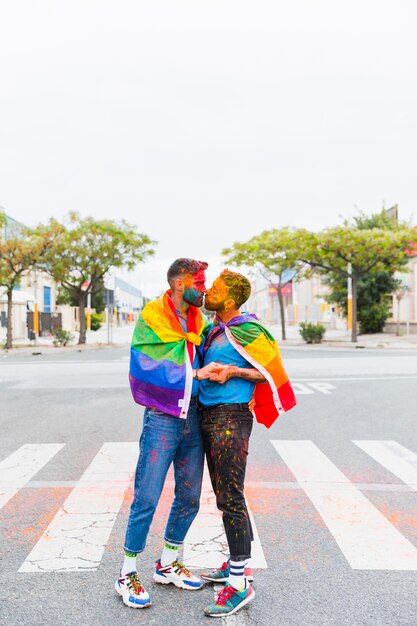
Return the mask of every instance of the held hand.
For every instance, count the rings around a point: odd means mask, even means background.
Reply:
[[[210,378],[211,380],[211,375],[218,371],[223,367],[222,365],[215,362],[211,362],[198,370],[198,376],[199,380],[204,380]]]
[[[219,383],[219,384],[223,384],[229,380],[233,375],[233,366],[227,365],[223,365],[218,368],[217,371],[213,371],[209,377],[211,381]]]

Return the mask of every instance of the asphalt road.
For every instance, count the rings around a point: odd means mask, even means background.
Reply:
[[[280,418],[269,431],[258,424],[252,434],[246,494],[259,537],[256,548],[255,602],[224,622],[228,624],[374,626],[417,626],[417,351],[344,350],[312,348],[283,349],[283,357],[298,394],[298,407]],[[72,352],[25,353],[0,356],[0,493],[10,488],[2,482],[1,468],[8,467],[8,480],[16,476],[15,455],[21,453],[20,466],[29,452],[40,455],[39,467],[11,496],[0,511],[0,624],[27,626],[102,626],[131,623],[184,625],[208,624],[201,609],[215,597],[211,585],[194,594],[152,583],[153,567],[161,549],[164,526],[172,495],[173,479],[169,476],[141,561],[140,574],[153,600],[153,607],[140,611],[126,608],[112,590],[120,563],[131,492],[119,474],[117,485],[121,505],[112,517],[103,518],[103,551],[94,567],[69,571],[63,558],[55,560],[48,571],[29,571],[33,564],[32,550],[51,550],[51,544],[44,534],[64,504],[91,469],[104,443],[132,442],[134,456],[141,427],[142,411],[131,399],[127,383],[128,348]],[[95,490],[82,506],[98,507]],[[208,541],[202,563],[213,547]]]

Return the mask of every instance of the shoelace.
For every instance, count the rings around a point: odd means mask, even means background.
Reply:
[[[135,573],[127,575],[128,581],[128,586],[129,588],[133,588],[134,592],[139,595],[144,589],[138,576],[137,573]]]
[[[185,565],[178,561],[176,561],[172,563],[171,567],[177,568],[177,573],[182,573],[188,577],[191,577],[191,575],[189,571],[186,567]]]
[[[229,586],[225,586],[219,593],[216,602],[217,605],[222,605],[223,607],[230,598],[234,595],[235,591],[234,587]]]
[[[220,571],[226,571],[228,567],[228,562],[224,562],[220,568]],[[214,571],[216,571],[215,569]]]

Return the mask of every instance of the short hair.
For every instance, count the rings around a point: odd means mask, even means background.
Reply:
[[[227,269],[225,269],[220,276],[228,287],[228,297],[234,301],[236,309],[238,309],[249,299],[251,292],[251,286],[250,282],[246,277],[239,273],[233,272]]]
[[[188,258],[181,258],[175,260],[171,265],[168,270],[167,275],[167,281],[172,288],[173,281],[178,278],[186,274],[196,275],[199,271],[206,270],[208,266],[208,263]]]

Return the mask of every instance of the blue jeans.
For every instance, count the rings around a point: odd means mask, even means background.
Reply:
[[[175,478],[175,495],[165,531],[165,540],[173,544],[182,544],[191,524],[198,513],[204,464],[204,447],[196,400],[192,399],[186,420],[182,419],[146,407],[144,414],[143,428],[139,444],[139,457],[136,470],[133,501],[131,506],[124,547],[129,552],[138,553],[144,550],[148,533],[164,484],[169,467],[173,461]]]

